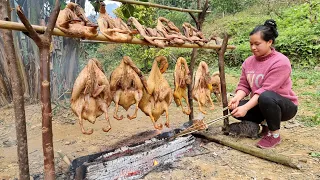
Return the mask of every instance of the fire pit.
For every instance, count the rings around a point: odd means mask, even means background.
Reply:
[[[180,130],[176,130],[172,132],[166,132],[153,137],[153,138],[137,143],[122,146],[122,147],[95,154],[82,157],[76,159],[72,162],[72,166],[75,173],[75,179],[95,179],[93,180],[102,179],[137,179],[142,177],[152,170],[156,168],[173,162],[192,150],[195,139],[194,137],[190,135],[169,140],[173,136]]]

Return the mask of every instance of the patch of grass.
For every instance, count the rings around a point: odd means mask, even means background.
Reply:
[[[311,152],[310,155],[311,157],[320,158],[320,152]]]
[[[315,71],[312,69],[301,69],[295,68],[297,69],[293,69],[292,75],[292,79],[295,83],[296,82],[300,80],[305,80],[303,84],[297,84],[299,87],[299,85],[302,86],[308,85],[312,86],[319,85],[320,83],[320,73],[319,71]]]
[[[227,85],[226,89],[227,87],[227,92],[232,92],[232,93],[236,90],[237,84],[227,84]]]
[[[320,114],[317,114],[313,116],[298,115],[296,116],[296,120],[297,120],[303,124],[304,125],[310,127],[312,127],[320,125]]]
[[[241,67],[229,67],[225,68],[225,73],[226,73],[233,76],[238,78],[239,76],[240,78],[241,72]]]
[[[227,92],[234,92],[238,84],[238,81],[241,74],[241,67],[226,67],[225,69],[225,73],[237,79],[236,82],[226,82],[228,83],[227,86]]]
[[[320,73],[319,71],[315,71],[312,69],[298,68],[294,68],[292,73],[293,89],[297,96],[298,96],[299,105],[299,112],[303,112],[304,115],[299,117],[298,120],[302,123],[307,126],[315,126],[320,125]]]

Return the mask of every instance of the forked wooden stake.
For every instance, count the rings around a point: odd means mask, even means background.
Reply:
[[[50,93],[50,47],[52,39],[52,35],[60,9],[60,4],[59,0],[55,0],[55,7],[52,12],[50,16],[49,23],[44,33],[39,35],[36,31],[31,25],[28,20],[25,16],[20,6],[17,7],[17,14],[24,25],[28,33],[27,34],[30,38],[34,40],[39,49],[40,57],[40,69],[41,91],[41,95],[42,117],[42,141],[44,160],[44,179],[49,180],[55,179],[54,154],[53,146],[52,125],[52,113]]]

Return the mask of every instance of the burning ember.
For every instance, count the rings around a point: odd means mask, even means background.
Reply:
[[[75,179],[86,179],[90,180],[107,179],[137,179],[142,177],[152,170],[156,168],[173,162],[192,150],[195,139],[194,137],[190,135],[182,137],[179,137],[170,141],[169,140],[175,133],[171,132],[167,132],[156,136],[156,137],[134,145],[125,146],[109,151],[93,155],[90,157],[82,157],[74,160],[82,165],[77,166]],[[84,159],[88,161],[83,162]]]

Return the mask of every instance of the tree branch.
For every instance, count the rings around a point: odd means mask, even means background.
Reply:
[[[221,52],[218,52],[224,54],[227,48],[227,44],[229,37],[230,36],[226,33],[224,33],[224,38],[222,43],[221,48],[219,51]]]
[[[54,29],[56,22],[58,16],[60,11],[60,1],[58,0],[56,0],[55,5],[55,7],[50,16],[49,23],[46,30],[44,34],[44,36],[51,38],[53,29]]]
[[[189,13],[189,14],[195,22],[197,25],[198,23],[198,21],[196,17],[190,12]]]
[[[40,37],[39,36],[35,30],[33,28],[26,17],[25,16],[23,12],[23,10],[22,10],[20,5],[18,5],[17,8],[17,14],[29,33],[28,36],[32,39],[37,43],[40,43],[41,41]]]
[[[198,22],[199,26],[198,28],[197,26],[198,30],[202,30],[202,25],[205,19],[205,17],[207,13],[206,11],[207,11],[209,7],[208,4],[208,0],[206,0],[201,13],[198,14]]]
[[[201,18],[205,19],[204,18],[207,12],[205,11],[207,11],[209,7],[208,4],[208,0],[206,0],[206,1],[203,7],[202,11],[199,15],[199,19]]]

